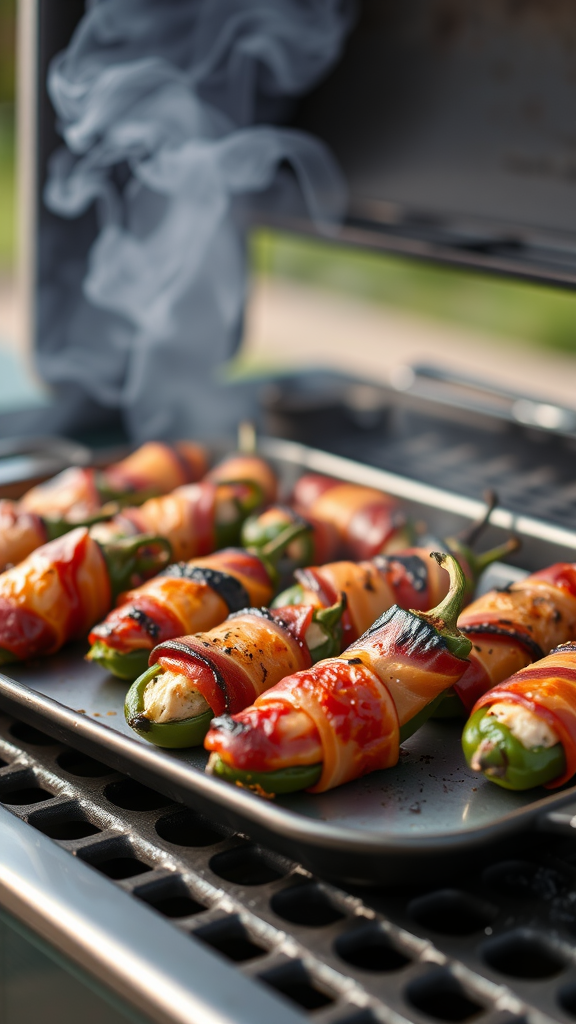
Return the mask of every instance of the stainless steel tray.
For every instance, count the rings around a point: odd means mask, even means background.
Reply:
[[[84,648],[78,647],[47,659],[11,667],[11,678],[0,675],[0,708],[215,819],[295,858],[310,869],[325,876],[359,882],[414,878],[414,872],[449,873],[453,858],[465,855],[469,860],[487,845],[526,828],[545,824],[547,815],[576,798],[576,786],[549,793],[545,789],[516,795],[481,780],[466,768],[460,749],[460,725],[455,722],[430,722],[404,746],[399,765],[322,795],[297,794],[270,802],[203,774],[206,757],[204,751],[164,752],[139,739],[125,724],[122,707],[127,686],[83,659]],[[283,442],[266,442],[267,453],[276,457],[286,480],[307,467],[386,486],[388,490],[403,493],[415,514],[426,515],[431,531],[447,533],[478,513],[480,504],[385,473]],[[573,558],[576,535],[569,536],[570,542],[560,546],[557,530],[547,539],[546,524],[535,521],[524,524],[523,534],[539,545],[543,565],[557,557]],[[496,514],[504,526],[515,525],[505,509]]]

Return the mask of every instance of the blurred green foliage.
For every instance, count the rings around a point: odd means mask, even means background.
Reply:
[[[11,104],[0,104],[0,273],[9,271],[13,267],[15,252],[15,231],[16,213],[15,208],[14,137],[13,108]]]
[[[270,231],[259,231],[252,237],[252,263],[259,273],[294,279],[304,283],[444,321],[465,325],[490,334],[576,353],[576,292],[541,286],[423,263]]]
[[[0,104],[14,102],[15,86],[15,34],[16,12],[16,0],[0,0]]]

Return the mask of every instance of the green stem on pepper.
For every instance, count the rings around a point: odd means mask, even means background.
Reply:
[[[139,585],[146,580],[160,572],[171,561],[172,551],[170,543],[165,537],[143,534],[137,536],[113,541],[99,545],[106,564],[114,598],[121,593]]]
[[[480,554],[475,553],[470,546],[464,543],[458,538],[446,538],[446,544],[449,552],[466,563],[471,570],[472,578],[469,582],[469,589],[473,591],[475,582],[486,568],[495,562],[518,550],[521,545],[520,538],[512,536],[504,542]]]
[[[430,556],[448,571],[450,578],[450,588],[442,602],[433,609],[427,612],[423,612],[411,610],[411,614],[432,626],[445,641],[450,652],[457,657],[466,659],[472,647],[471,641],[457,629],[457,620],[462,608],[464,595],[467,587],[467,582],[461,567],[455,557],[441,552],[432,552]]]
[[[288,526],[297,524],[303,527],[302,532],[295,537],[294,541],[299,540],[297,550],[290,552],[290,560],[293,566],[309,565],[313,561],[314,549],[314,528],[303,516],[288,507],[278,506],[263,514],[251,516],[245,520],[242,528],[241,541],[243,545],[253,551],[258,552],[278,538]],[[278,513],[278,518],[270,518],[270,514],[276,509]]]
[[[277,567],[279,561],[289,545],[296,539],[301,537],[306,533],[308,528],[305,523],[297,522],[287,526],[275,537],[259,548],[255,549],[254,553],[258,556],[264,565],[269,575],[271,582],[276,583],[279,575]],[[247,550],[252,551],[252,548],[248,545]]]

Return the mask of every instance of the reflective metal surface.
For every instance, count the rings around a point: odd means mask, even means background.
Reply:
[[[545,812],[573,798],[575,786],[552,792],[543,789],[516,795],[480,780],[466,769],[460,748],[458,723],[430,723],[405,745],[400,764],[393,770],[374,774],[323,795],[297,794],[270,802],[204,774],[206,755],[202,750],[167,752],[146,743],[128,729],[122,711],[126,685],[81,658],[86,648],[79,647],[51,658],[14,666],[0,680],[0,707],[181,801],[303,863],[308,868],[327,876],[352,881],[401,879],[415,870],[432,873],[448,869],[449,859],[476,851],[485,845],[534,825]],[[293,443],[270,439],[262,441],[262,451],[276,461],[286,491],[304,468],[383,488],[402,498],[414,519],[425,517],[431,531],[442,537],[482,513],[481,503],[420,482]],[[512,526],[535,548],[542,565],[563,557],[572,559],[576,533],[496,508],[492,532],[499,541]]]
[[[87,866],[113,892],[120,889],[124,928],[145,922],[149,942],[160,942],[168,924],[189,943],[189,985],[196,986],[195,951],[199,941],[254,989],[261,986],[280,1003],[323,1024],[425,1024],[430,1018],[446,1022],[480,1018],[484,1024],[563,1022],[572,1019],[576,973],[574,962],[576,851],[573,822],[575,804],[554,815],[554,827],[561,835],[526,833],[487,851],[473,864],[468,856],[453,864],[448,883],[414,872],[405,887],[397,883],[341,889],[309,875],[300,865],[278,856],[143,785],[18,720],[0,715],[0,803],[24,823],[21,840],[34,852],[38,832],[68,856],[67,876],[82,878]],[[50,904],[56,944],[66,932],[68,892],[63,890],[60,905]],[[77,951],[84,967],[101,977],[102,952],[83,945]],[[146,1001],[146,973],[132,972],[121,989],[126,999],[138,990]],[[42,923],[46,910],[41,897],[31,910]],[[252,1003],[253,1022],[260,1024],[258,999]],[[157,1007],[147,1007],[154,1020]],[[23,891],[20,905],[28,907]],[[52,944],[51,957],[60,955]]]
[[[223,964],[213,953],[199,945],[192,946],[189,940],[160,918],[152,926],[148,909],[108,882],[103,876],[78,860],[71,862],[70,855],[37,830],[33,831],[4,808],[0,808],[1,849],[0,900],[3,906],[73,960],[87,967],[104,982],[159,1022],[206,1024],[264,1024],[273,1019],[280,1024],[295,1024],[299,1017],[288,1007],[283,1007],[263,990],[254,990],[247,980]]]

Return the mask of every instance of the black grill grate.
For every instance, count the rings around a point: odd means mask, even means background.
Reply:
[[[311,876],[300,867],[210,823],[191,810],[169,802],[165,797],[20,723],[0,715],[0,803],[123,888],[180,929],[201,941],[259,984],[265,985],[319,1024],[386,1024],[477,1021],[481,1024],[504,1024],[523,1020],[536,1024],[552,1019],[565,1022],[576,1020],[576,843],[561,836],[523,836],[513,848],[487,854],[484,872],[467,873],[465,863],[452,888],[418,890],[417,880],[409,892],[373,887],[346,892]]]

